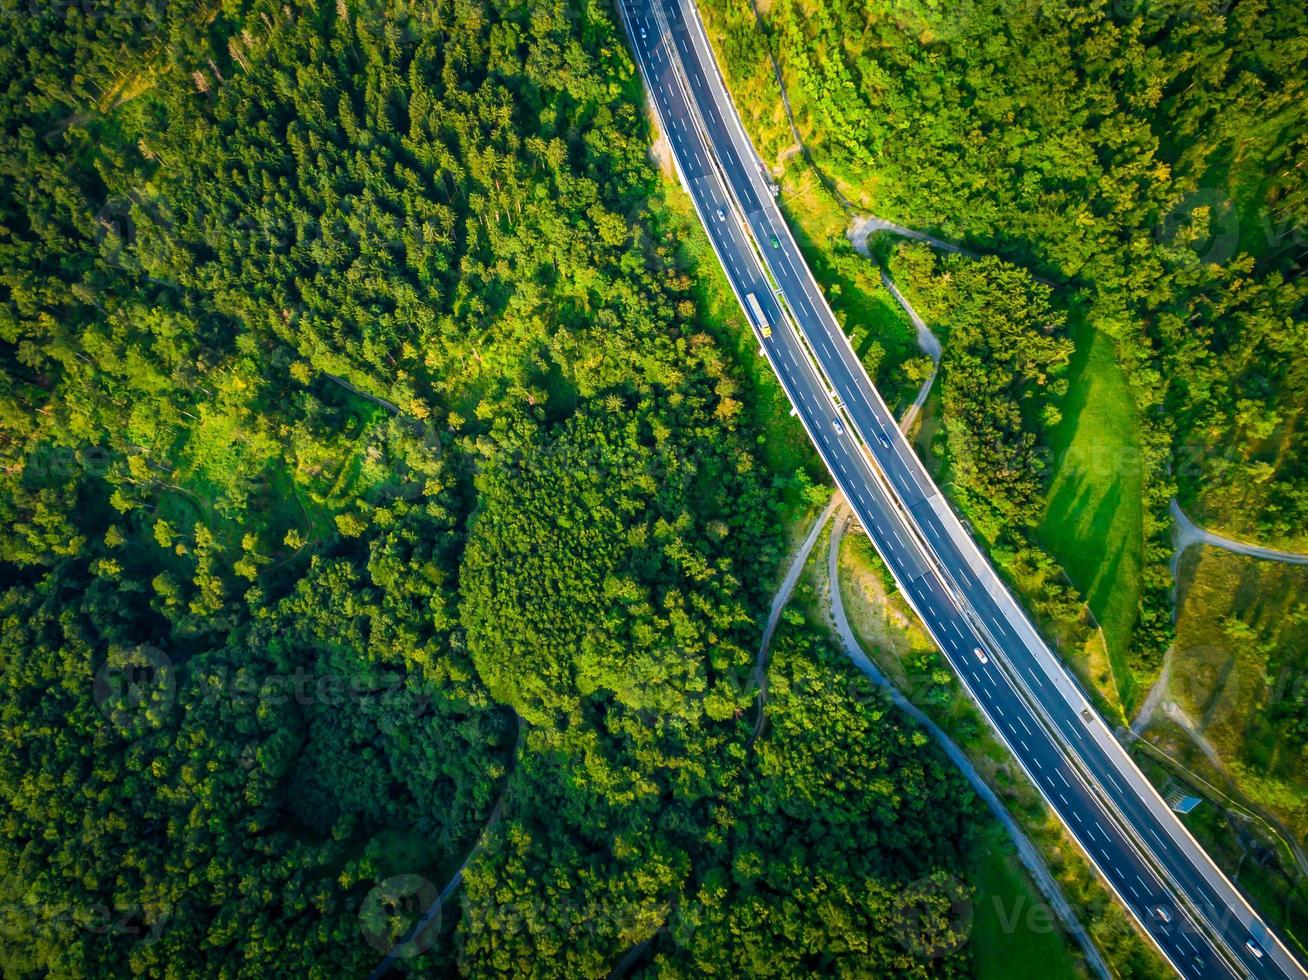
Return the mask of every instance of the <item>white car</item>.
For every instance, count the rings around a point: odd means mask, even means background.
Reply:
[[[843,435],[843,428],[839,420],[840,419],[833,419],[832,422],[833,428],[837,435]]]
[[[719,221],[725,221],[726,217],[723,209],[719,208],[716,212],[717,217]]]
[[[979,647],[974,647],[973,653],[982,664],[988,664],[989,662],[987,655],[982,648],[978,646]]]
[[[1171,916],[1167,909],[1163,906],[1159,905],[1154,907],[1152,910],[1154,916],[1164,923],[1170,923],[1172,920]]]
[[[647,39],[647,32],[645,27],[641,25],[640,30],[640,35],[641,39]]]
[[[1260,947],[1252,940],[1248,940],[1245,944],[1247,950],[1257,959],[1262,959],[1264,954]]]

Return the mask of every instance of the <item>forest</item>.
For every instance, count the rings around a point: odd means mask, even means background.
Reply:
[[[753,660],[783,542],[783,491],[797,476],[768,469],[740,399],[741,370],[695,304],[681,242],[667,234],[639,82],[608,3],[339,0],[321,3],[139,1],[36,5],[0,0],[9,37],[0,54],[0,522],[0,963],[6,976],[366,976],[469,855],[463,888],[400,954],[397,969],[421,974],[605,976],[633,949],[636,968],[662,973],[967,975],[970,952],[950,935],[950,908],[969,894],[963,858],[979,820],[971,794],[942,756],[877,694],[849,697],[849,667],[801,620],[778,636],[764,736],[754,743]]]

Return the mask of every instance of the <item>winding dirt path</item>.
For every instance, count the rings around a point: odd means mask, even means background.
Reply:
[[[901,237],[924,242],[939,250],[959,253],[976,258],[977,254],[957,245],[923,232],[917,231],[876,216],[863,214],[853,218],[847,235],[853,245],[861,254],[868,255],[867,240],[871,235],[882,231],[886,231]]]
[[[1193,544],[1200,543],[1246,556],[1295,564],[1308,564],[1308,554],[1264,547],[1217,534],[1196,525],[1183,511],[1174,497],[1169,505],[1174,522],[1173,537],[1175,548],[1172,564],[1172,572],[1175,579],[1181,554]]]
[[[814,521],[805,539],[793,556],[786,575],[774,596],[768,619],[765,625],[755,663],[754,679],[759,691],[756,697],[757,713],[754,727],[747,746],[752,746],[764,729],[767,692],[767,664],[771,641],[781,614],[787,604],[796,584],[823,529],[832,516],[845,502],[840,490],[836,490],[823,510]]]
[[[1172,652],[1170,648],[1164,658],[1163,665],[1158,676],[1138,711],[1130,726],[1131,731],[1138,736],[1143,733],[1165,697],[1168,689],[1172,659]]]
[[[885,268],[881,266],[879,270],[883,284],[909,317],[915,328],[918,346],[933,362],[932,371],[923,382],[913,402],[904,413],[900,423],[901,430],[907,432],[924,406],[939,371],[942,354],[942,348],[939,340],[915,309],[898,289]],[[864,255],[870,258],[864,242]]]
[[[380,980],[397,962],[401,950],[427,929],[442,910],[445,903],[462,884],[466,868],[483,847],[491,830],[498,824],[512,783],[511,779],[520,750],[525,725],[522,717],[513,711],[515,723],[515,741],[500,793],[482,829],[460,865],[424,913],[386,955],[370,975],[368,980]]]

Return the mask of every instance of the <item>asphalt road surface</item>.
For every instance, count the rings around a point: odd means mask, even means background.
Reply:
[[[909,600],[993,727],[1126,907],[1182,977],[1304,977],[1304,971],[1197,844],[1139,771],[991,568],[917,459],[841,331],[775,204],[766,175],[731,105],[690,0],[618,0],[655,113],[671,145],[677,169],[766,356],[821,457]],[[752,293],[764,323],[748,302]]]

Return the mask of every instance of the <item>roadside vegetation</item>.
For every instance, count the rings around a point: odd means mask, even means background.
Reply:
[[[1308,946],[1308,877],[1303,872],[1305,842],[1308,836],[1308,696],[1303,679],[1308,673],[1308,609],[1303,598],[1308,586],[1308,569],[1237,555],[1201,545],[1187,551],[1180,562],[1177,640],[1150,715],[1137,722],[1153,751],[1139,754],[1153,763],[1160,785],[1174,785],[1205,800],[1186,820],[1224,866],[1294,935],[1301,949]]]
[[[664,206],[659,214],[666,222],[666,231],[681,243],[678,260],[690,282],[690,294],[718,343],[732,353],[745,381],[740,399],[757,435],[760,456],[768,469],[780,478],[791,477],[793,484],[783,496],[788,507],[800,505],[805,489],[829,479],[799,420],[791,415],[791,405],[765,357],[760,354],[757,341],[696,214],[692,202],[669,167],[664,169],[660,190]],[[798,515],[791,509],[786,516],[792,518]]]
[[[986,723],[903,598],[865,534],[851,531],[842,538],[838,568],[846,613],[864,651],[896,686],[956,741],[1038,849],[1092,939],[1113,970],[1125,977],[1154,977],[1163,967],[1152,945],[1140,935],[1057,818],[1050,811]],[[1019,975],[1039,969],[1054,975],[1082,970],[1066,936],[1018,861],[1010,840],[996,823],[985,834],[973,854],[977,895],[974,901],[973,950],[979,976]],[[818,608],[824,604],[826,553],[812,559],[810,578],[801,596]]]
[[[1296,871],[1283,851],[1284,845],[1255,818],[1229,804],[1225,806],[1204,802],[1182,818],[1182,822],[1223,871],[1236,882],[1258,910],[1299,957],[1308,954],[1308,920],[1303,913],[1308,892],[1302,872]],[[1178,774],[1174,762],[1159,759],[1155,752],[1137,749],[1135,756],[1143,771],[1157,786],[1175,791],[1193,790],[1195,777],[1189,771]],[[1164,720],[1156,728],[1169,748],[1181,745],[1187,737]]]

